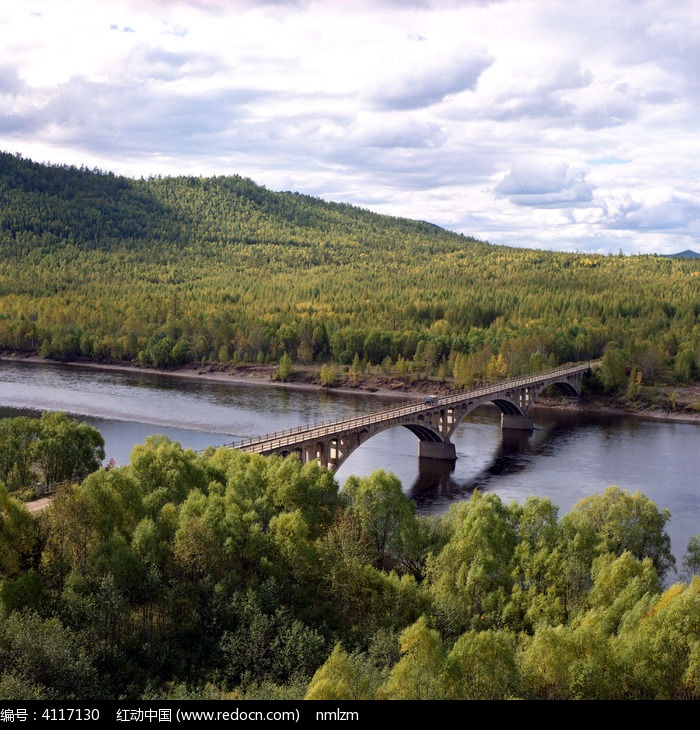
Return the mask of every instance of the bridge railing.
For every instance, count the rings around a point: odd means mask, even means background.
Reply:
[[[264,443],[267,448],[283,447],[289,443],[291,438],[306,434],[310,438],[334,435],[342,431],[365,425],[370,425],[421,412],[432,410],[438,407],[463,402],[470,399],[483,397],[497,392],[534,384],[539,382],[590,370],[591,362],[584,364],[566,366],[535,374],[498,382],[453,395],[441,396],[429,405],[423,402],[417,403],[415,399],[387,409],[382,409],[372,413],[340,420],[329,421],[313,424],[305,424],[260,436],[250,437],[233,442],[227,447],[242,450],[249,450]]]

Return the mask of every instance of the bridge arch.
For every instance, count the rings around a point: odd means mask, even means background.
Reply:
[[[558,381],[546,385],[539,389],[537,391],[535,395],[539,395],[544,390],[551,386],[557,389],[564,397],[578,398],[581,394],[580,390],[572,383],[564,381]]]
[[[497,406],[501,412],[507,415],[523,415],[523,410],[510,400],[503,398],[493,398],[490,402]]]
[[[450,449],[455,450],[449,439],[445,438],[433,428],[422,423],[413,422],[405,423],[389,423],[383,424],[371,430],[365,430],[358,434],[358,438],[345,443],[339,443],[340,439],[332,439],[330,449],[324,448],[324,456],[328,462],[326,466],[333,472],[337,471],[344,462],[359,448],[376,435],[395,428],[405,428],[415,435],[419,442],[419,453],[427,447],[432,444],[438,447],[446,446]],[[333,456],[328,452],[336,452]]]
[[[408,423],[400,424],[400,425],[412,432],[420,441],[439,442],[443,441],[442,437],[434,430],[424,425]],[[388,430],[387,428],[382,430]]]

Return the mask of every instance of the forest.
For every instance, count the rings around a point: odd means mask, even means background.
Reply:
[[[379,469],[366,478],[350,477],[341,491],[331,474],[316,464],[213,447],[199,455],[162,436],[152,436],[134,448],[129,465],[98,470],[59,489],[50,508],[33,515],[0,485],[0,699],[340,699],[700,699],[700,539],[692,540],[682,566],[676,566],[665,527],[670,516],[642,494],[612,487],[582,499],[563,517],[548,499],[530,497],[522,504],[506,504],[496,495],[477,492],[442,516],[420,517],[395,476]]]
[[[382,470],[338,484],[330,472],[314,464],[220,448],[196,453],[161,435],[135,447],[126,466],[106,466],[100,433],[59,413],[0,420],[0,700],[175,699],[443,700],[454,699],[700,699],[700,536],[691,540],[681,566],[676,564],[665,527],[671,515],[642,494],[612,486],[582,500],[563,516],[550,500],[531,496],[520,505],[479,490],[441,516],[419,516],[395,475]],[[297,366],[317,367],[322,384],[333,385],[333,373],[375,368],[402,378],[434,377],[458,388],[573,361],[601,359],[588,389],[660,406],[661,385],[686,386],[698,380],[700,260],[654,256],[567,254],[493,245],[422,222],[395,218],[294,193],[273,193],[240,176],[127,179],[97,170],[42,164],[0,153],[0,349],[52,358],[174,368],[190,363],[222,365],[270,364],[284,380]],[[33,514],[22,500],[38,486],[59,484],[50,506]]]
[[[700,259],[688,258],[560,253],[490,244],[423,222],[391,217],[291,192],[272,192],[238,176],[130,179],[97,170],[41,164],[0,152],[0,349],[32,353],[57,360],[89,360],[173,368],[189,363],[230,364],[265,363],[281,366],[280,378],[301,364],[315,366],[324,385],[333,385],[336,373],[372,369],[405,378],[432,377],[462,388],[497,377],[525,374],[567,362],[604,358],[599,389],[631,399],[662,399],[657,386],[694,383],[699,374]]]

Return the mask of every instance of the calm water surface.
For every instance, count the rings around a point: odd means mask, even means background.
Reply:
[[[453,466],[439,462],[418,462],[416,437],[400,426],[377,435],[352,454],[335,475],[341,487],[349,475],[366,476],[379,467],[396,474],[421,513],[442,513],[454,502],[467,498],[475,488],[495,493],[506,502],[521,502],[531,495],[550,498],[564,515],[581,497],[602,492],[609,485],[642,492],[673,515],[667,526],[679,567],[689,538],[700,532],[700,426],[534,408],[535,431],[531,434],[501,432],[499,411],[483,406],[460,425],[453,438],[458,458]],[[113,457],[118,464],[127,464],[132,448],[151,434],[163,434],[187,447],[197,450],[292,427],[372,412],[397,401],[373,395],[324,392],[277,388],[272,386],[201,382],[163,376],[90,370],[57,365],[0,362],[0,418],[58,409],[98,427],[106,441],[106,461]]]

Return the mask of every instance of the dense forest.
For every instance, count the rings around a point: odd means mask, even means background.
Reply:
[[[218,448],[199,455],[160,435],[134,448],[129,465],[100,470],[58,491],[51,507],[34,516],[0,484],[0,699],[666,699],[700,699],[700,540],[691,541],[683,566],[676,566],[665,527],[670,515],[640,494],[613,487],[580,501],[562,518],[549,499],[529,498],[522,504],[504,504],[496,495],[477,492],[441,517],[419,517],[395,476],[382,470],[362,478],[350,477],[341,491],[330,473],[315,464]]]
[[[563,517],[549,500],[533,497],[518,505],[478,491],[440,517],[420,517],[395,476],[382,470],[339,486],[330,472],[315,464],[212,447],[199,455],[162,436],[152,436],[133,450],[128,466],[105,467],[100,433],[61,414],[0,420],[0,699],[700,699],[700,536],[690,541],[682,565],[676,565],[665,526],[671,516],[642,494],[614,487],[580,501]],[[129,179],[94,170],[40,164],[0,153],[0,348],[64,360],[80,359],[168,368],[194,363],[227,366],[262,363],[275,366],[280,380],[299,367],[317,367],[322,384],[333,384],[335,372],[373,369],[403,378],[433,377],[462,388],[492,378],[528,373],[568,361],[602,359],[587,387],[633,400],[660,399],[659,383],[678,387],[696,382],[700,349],[700,260],[657,256],[569,254],[495,246],[417,221],[389,217],[292,193],[273,193],[242,177]],[[21,500],[38,485],[61,483],[49,508],[31,514]]]
[[[698,378],[700,346],[700,260],[686,258],[558,253],[488,244],[423,222],[385,216],[299,194],[271,192],[240,176],[130,179],[95,170],[38,164],[10,154],[0,154],[0,349],[39,353],[46,358],[126,362],[167,368],[194,362],[225,364],[282,363],[284,373],[303,363],[325,368],[324,384],[333,384],[334,372],[372,368],[404,377],[435,377],[463,387],[496,377],[524,374],[569,361],[604,358],[599,388],[636,398],[653,384],[688,384]]]

